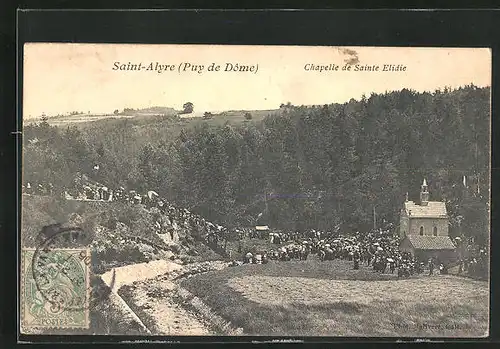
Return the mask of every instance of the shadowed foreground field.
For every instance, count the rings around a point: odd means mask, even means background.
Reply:
[[[362,267],[359,271],[352,270],[352,264],[339,260],[320,263],[316,258],[306,261],[277,262],[264,265],[246,265],[200,275],[184,280],[182,285],[202,299],[216,312],[235,326],[242,327],[247,335],[337,336],[460,337],[482,337],[488,334],[489,295],[488,283],[450,276],[423,276],[398,280],[395,275],[374,273],[370,268]]]

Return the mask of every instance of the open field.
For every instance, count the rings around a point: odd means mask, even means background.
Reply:
[[[487,335],[489,304],[488,283],[450,276],[416,276],[410,279],[398,279],[396,275],[374,273],[371,268],[363,267],[358,271],[352,270],[352,264],[340,260],[323,262],[313,258],[307,261],[276,262],[264,265],[246,265],[200,275],[184,280],[181,285],[199,297],[217,313],[236,327],[241,327],[247,335],[337,336],[382,336],[479,337]]]
[[[52,117],[47,120],[50,125],[55,126],[63,127],[75,125],[80,125],[85,126],[85,124],[101,121],[105,121],[125,119],[130,119],[139,121],[154,122],[159,118],[173,117],[177,114],[170,112],[162,114],[158,112],[152,112],[141,112],[126,114],[83,114]],[[279,109],[273,110],[248,110],[226,111],[218,113],[213,113],[212,119],[203,119],[204,112],[195,112],[188,114],[178,114],[181,123],[190,123],[208,122],[215,125],[222,125],[227,122],[234,124],[237,123],[248,122],[244,116],[248,111],[252,116],[251,121],[260,121],[270,114],[279,113]],[[36,118],[24,120],[25,124],[37,123],[41,121]]]
[[[106,115],[82,114],[77,115],[72,115],[56,117],[49,118],[47,121],[50,125],[55,126],[67,126],[73,124],[85,123],[98,121],[108,119],[126,119],[135,118],[135,115],[111,115],[113,114]],[[23,122],[26,124],[37,123],[41,121],[35,118],[36,119],[28,119]]]
[[[225,122],[234,123],[239,123],[247,121],[244,116],[247,112],[251,114],[253,121],[260,121],[264,119],[268,115],[273,114],[280,113],[280,109],[274,109],[270,110],[236,110],[226,111],[218,113],[213,113],[213,117],[209,120],[213,123],[224,124]],[[203,113],[194,113],[196,116],[189,119],[194,120],[203,120]],[[183,115],[180,116],[183,117]]]

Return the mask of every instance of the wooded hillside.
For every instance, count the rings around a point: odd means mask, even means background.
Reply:
[[[379,221],[398,223],[398,214],[407,191],[411,200],[418,201],[421,179],[427,178],[431,200],[445,200],[452,219],[452,234],[466,233],[483,241],[488,234],[489,169],[490,153],[490,89],[471,85],[459,89],[420,93],[409,90],[374,95],[346,103],[311,107],[290,106],[259,121],[219,124],[207,122],[188,123],[167,119],[156,118],[150,123],[135,124],[133,119],[115,120],[84,129],[51,127],[46,123],[24,127],[24,183],[52,183],[58,189],[70,186],[76,172],[87,173],[111,188],[123,186],[129,189],[154,190],[179,205],[186,207],[210,220],[221,222],[227,226],[247,226],[260,223],[283,229],[316,228],[330,230],[339,225],[344,229],[360,230],[371,227],[374,207]],[[257,219],[258,214],[265,211],[266,203],[269,211]],[[99,164],[99,171],[93,171],[94,164]],[[468,189],[462,184],[465,175]]]

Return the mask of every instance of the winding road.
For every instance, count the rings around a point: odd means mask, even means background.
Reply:
[[[155,280],[151,282],[152,279],[165,274],[183,269],[182,265],[172,262],[164,260],[157,260],[145,263],[141,263],[115,268],[103,274],[101,277],[104,283],[111,289],[113,293],[118,299],[120,305],[125,312],[130,314],[141,326],[144,330],[150,334],[161,335],[212,335],[214,334],[203,321],[198,319],[196,315],[188,311],[173,300],[173,297],[178,286],[173,282],[166,280]],[[135,306],[147,309],[147,313],[154,322],[154,334],[146,325],[142,319],[138,316],[118,293],[118,291],[122,286],[134,284],[134,282],[136,287],[133,291],[132,298]],[[153,292],[160,289],[161,293]]]

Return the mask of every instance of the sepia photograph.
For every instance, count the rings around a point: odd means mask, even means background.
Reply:
[[[281,46],[25,43],[23,50],[22,106],[21,203],[19,318],[22,335],[264,336],[311,337],[480,338],[489,336],[490,306],[491,91],[492,56],[489,48]]]

